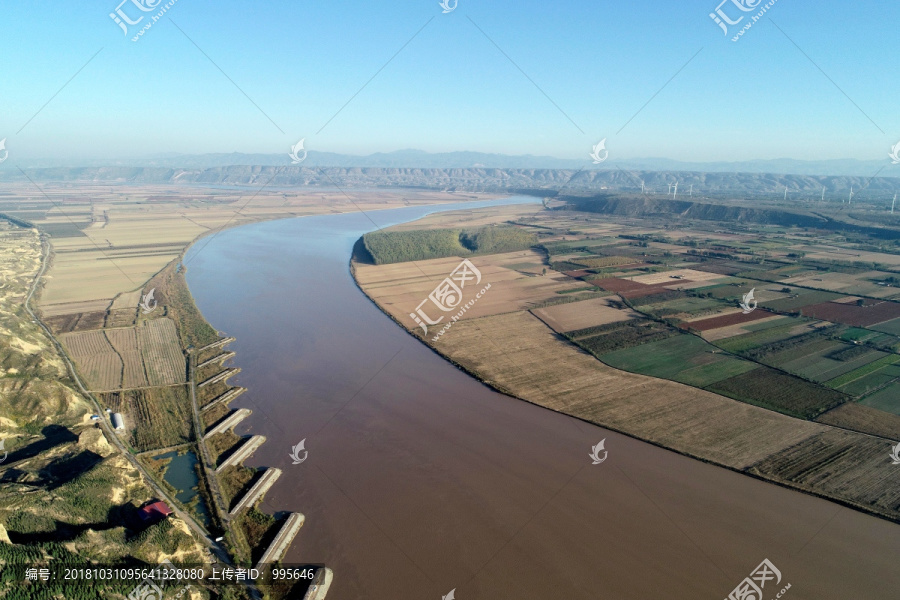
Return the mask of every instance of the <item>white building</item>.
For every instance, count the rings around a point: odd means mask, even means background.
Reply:
[[[125,430],[124,418],[121,413],[112,413],[111,418],[112,423],[115,430]]]

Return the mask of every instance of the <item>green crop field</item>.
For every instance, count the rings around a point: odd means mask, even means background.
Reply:
[[[803,321],[796,319],[774,321],[774,325],[752,332],[716,341],[715,344],[725,350],[734,353],[745,353],[762,349],[773,344],[779,343],[797,336],[790,332],[799,325],[803,325]],[[808,332],[814,332],[811,328]],[[753,326],[749,324],[748,329]]]
[[[886,355],[879,359],[868,363],[858,368],[843,374],[828,381],[829,387],[838,388],[845,386],[863,377],[874,374],[882,370],[886,369],[900,360],[900,356],[896,355]]]
[[[683,371],[673,378],[675,381],[696,387],[705,388],[719,381],[751,371],[759,367],[754,362],[724,356],[722,359],[710,364],[699,366]]]
[[[846,344],[831,339],[815,338],[809,342],[780,352],[766,355],[762,361],[767,364],[812,380],[824,382],[853,371],[886,355],[882,352],[865,347]]]
[[[724,362],[748,362],[731,358],[726,355],[713,353],[718,350],[698,337],[687,334],[679,334],[666,339],[623,350],[618,350],[602,355],[601,360],[607,364],[628,371],[667,379],[678,380],[679,375],[699,367],[705,367]],[[693,377],[701,380],[713,377],[705,370],[694,373]],[[748,364],[753,368],[753,363]]]
[[[741,351],[741,354],[754,360],[763,361],[788,361],[821,351],[829,351],[837,348],[838,343],[828,339],[837,332],[839,327],[831,326],[808,331],[786,338],[774,340],[756,347]]]
[[[900,385],[895,384],[887,387],[871,395],[862,398],[859,402],[860,404],[874,408],[900,416]]]
[[[761,367],[751,371],[711,384],[707,389],[735,399],[804,419],[812,419],[825,411],[851,400],[847,395],[780,372],[766,367]]]
[[[848,382],[836,389],[856,397],[862,397],[880,390],[900,379],[900,365],[893,364],[882,367],[870,373],[863,375]],[[831,381],[827,385],[832,386]]]

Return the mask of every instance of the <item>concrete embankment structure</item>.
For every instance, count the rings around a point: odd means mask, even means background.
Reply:
[[[229,466],[238,464],[247,458],[266,441],[265,436],[259,435],[254,435],[244,441],[242,445],[232,454],[227,458],[216,468],[215,472],[219,473]]]
[[[262,556],[257,566],[258,569],[263,565],[279,561],[283,556],[298,533],[305,521],[305,516],[301,513],[291,513],[286,521],[281,528],[272,542]]]
[[[226,337],[209,344],[198,349],[196,352],[202,352],[211,349],[223,346],[236,340],[236,338],[232,337]]]
[[[236,398],[241,394],[245,392],[247,388],[239,387],[234,387],[213,399],[201,409],[201,412],[205,411],[218,404],[224,402],[228,402]]]
[[[200,364],[196,367],[198,370],[202,368],[213,364],[220,363],[227,359],[235,356],[235,352],[229,351],[230,352],[225,352],[207,360]]]
[[[228,378],[240,372],[240,368],[229,368],[210,378],[198,384],[197,387],[199,389],[211,384],[219,381],[223,381]]]
[[[262,497],[281,475],[282,471],[277,468],[268,468],[260,478],[240,500],[229,513],[229,517],[233,517],[244,509],[253,505],[258,499]]]
[[[321,600],[325,598],[333,580],[333,572],[329,567],[324,567],[317,572],[316,578],[312,586],[310,586],[302,600]]]
[[[224,432],[238,424],[241,421],[251,414],[250,409],[242,408],[235,411],[208,431],[207,431],[203,437],[204,441],[213,435]]]

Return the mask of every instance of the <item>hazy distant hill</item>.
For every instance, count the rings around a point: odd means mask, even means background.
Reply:
[[[900,165],[892,165],[885,150],[885,160],[864,161],[849,159],[818,161],[807,161],[791,159],[757,160],[737,162],[686,162],[662,158],[616,159],[615,155],[601,165],[594,165],[586,147],[584,157],[576,159],[563,159],[547,156],[522,155],[516,156],[475,152],[430,153],[418,150],[407,150],[358,156],[310,150],[304,166],[308,164],[333,167],[446,169],[488,168],[493,169],[578,169],[582,168],[606,170],[628,169],[646,171],[733,172],[750,173],[776,173],[806,175],[855,176],[871,177],[880,171],[884,176],[900,176]],[[18,166],[25,168],[77,167],[153,167],[187,169],[204,169],[232,166],[284,166],[292,164],[286,151],[279,154],[224,153],[191,155],[187,154],[169,154],[113,160],[21,160]],[[13,165],[11,161],[0,168],[0,173]]]
[[[848,199],[851,186],[858,201],[888,201],[900,188],[900,177],[782,175],[759,173],[728,173],[626,170],[520,169],[470,168],[465,169],[317,167],[309,160],[301,166],[231,166],[201,169],[150,167],[100,167],[28,169],[28,177],[38,181],[70,181],[116,183],[146,183],[269,186],[290,186],[305,185],[355,188],[396,186],[468,191],[494,191],[547,190],[549,196],[561,189],[567,192],[640,191],[642,180],[648,194],[666,196],[670,184],[678,183],[678,199],[689,198],[692,185],[694,195],[783,196],[786,187],[789,199],[819,199],[824,188],[827,200]],[[28,181],[18,170],[0,170],[0,181]]]

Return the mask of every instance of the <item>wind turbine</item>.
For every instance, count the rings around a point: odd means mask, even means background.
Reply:
[[[677,197],[677,192],[678,182],[676,182],[674,186],[673,200],[674,199]]]
[[[895,194],[892,202],[891,209],[891,214],[895,213],[894,212],[894,206],[896,202],[897,196],[896,192]]]
[[[852,204],[853,190],[853,186],[851,186],[850,194],[849,196],[848,205],[851,204]]]

